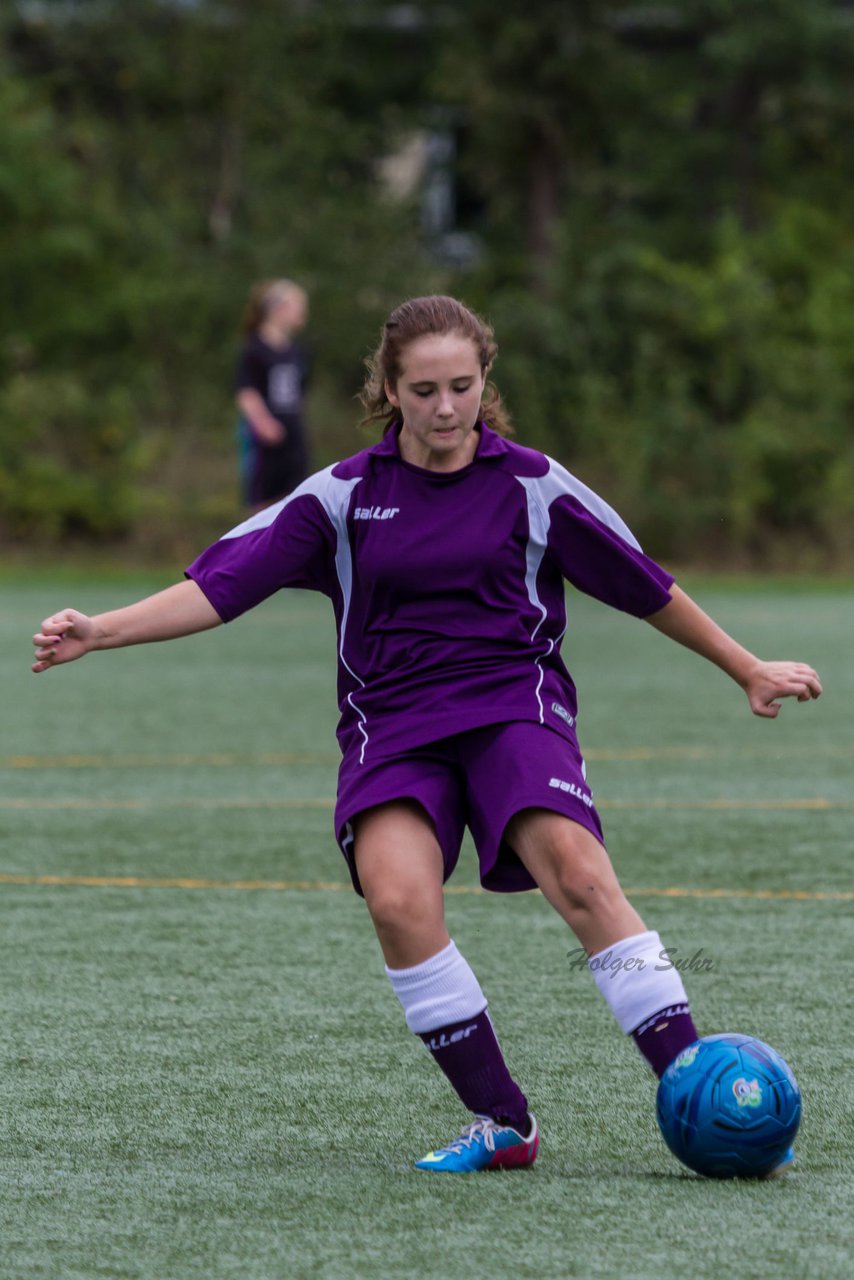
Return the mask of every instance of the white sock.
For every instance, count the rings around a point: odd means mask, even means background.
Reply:
[[[666,1007],[687,1004],[687,995],[680,975],[669,959],[657,932],[650,931],[624,939],[590,958],[587,962],[599,990],[606,1000],[623,1032],[630,1033],[638,1028],[645,1020]]]
[[[415,967],[395,970],[386,967],[386,972],[405,1013],[407,1025],[415,1034],[422,1034],[477,1015],[485,1009],[487,1001],[471,968],[451,940],[446,948]]]

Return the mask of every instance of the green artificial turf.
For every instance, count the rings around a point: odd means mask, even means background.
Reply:
[[[581,691],[580,733],[613,859],[637,907],[680,959],[700,1030],[748,1030],[782,1049],[803,1086],[804,1116],[794,1172],[774,1183],[708,1182],[683,1171],[660,1141],[654,1117],[654,1081],[572,956],[574,941],[539,895],[482,895],[468,842],[446,901],[451,932],[480,977],[510,1065],[528,1093],[544,1137],[534,1169],[458,1179],[414,1173],[411,1160],[454,1135],[467,1117],[403,1021],[362,904],[350,891],[330,830],[336,776],[334,638],[327,602],[302,593],[274,600],[232,626],[187,641],[95,656],[37,679],[29,674],[29,637],[45,613],[67,604],[97,612],[165,583],[0,579],[0,876],[3,1033],[0,1051],[0,1274],[3,1280],[271,1280],[289,1277],[605,1277],[634,1280],[721,1276],[839,1278],[850,1275],[852,1026],[850,1012],[852,798],[854,592],[836,587],[696,583],[695,595],[723,625],[766,656],[805,658],[821,669],[827,693],[816,705],[787,705],[777,723],[757,721],[726,677],[639,623],[575,596],[564,653]]]

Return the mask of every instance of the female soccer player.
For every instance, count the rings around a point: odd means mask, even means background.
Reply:
[[[257,283],[251,290],[243,320],[244,339],[235,376],[235,400],[240,413],[239,430],[245,502],[250,509],[257,510],[291,493],[309,475],[308,452],[303,415],[303,399],[309,371],[308,353],[296,336],[306,323],[308,311],[308,295],[299,285],[284,279]]]
[[[442,887],[456,864],[465,825],[473,831],[484,888],[505,893],[539,887],[587,950],[591,970],[621,1029],[632,1036],[658,1076],[697,1035],[677,969],[661,964],[662,944],[623,895],[605,848],[575,733],[576,691],[558,650],[565,626],[564,581],[640,619],[721,667],[744,691],[754,714],[774,718],[784,696],[807,702],[822,692],[817,672],[803,663],[761,661],[730,638],[648,557],[615,511],[553,459],[507,440],[509,424],[497,393],[487,379],[496,351],[489,327],[454,298],[429,297],[406,301],[389,316],[362,395],[369,419],[387,422],[381,442],[308,478],[289,498],[249,519],[205,551],[186,571],[187,580],[128,607],[92,618],[68,608],[48,617],[37,636],[34,671],[41,672],[95,650],[184,636],[232,620],[284,586],[316,589],[331,597],[338,628],[341,769],[334,825],[355,889],[364,896],[382,948],[388,976],[410,1029],[421,1038],[474,1118],[457,1139],[417,1161],[418,1169],[458,1172],[532,1164],[538,1151],[538,1130],[525,1096],[505,1065],[479,982],[445,930]]]

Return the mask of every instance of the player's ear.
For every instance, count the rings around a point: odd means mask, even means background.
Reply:
[[[391,405],[395,408],[400,408],[400,403],[399,398],[387,378],[384,381],[384,389],[386,398]]]

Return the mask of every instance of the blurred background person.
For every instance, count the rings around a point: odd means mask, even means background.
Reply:
[[[244,502],[255,511],[290,494],[311,471],[304,419],[304,395],[309,375],[309,357],[305,346],[295,337],[304,329],[308,314],[308,296],[304,289],[288,279],[261,281],[251,289],[243,319],[244,340],[235,375],[235,396],[240,415],[238,427]]]

